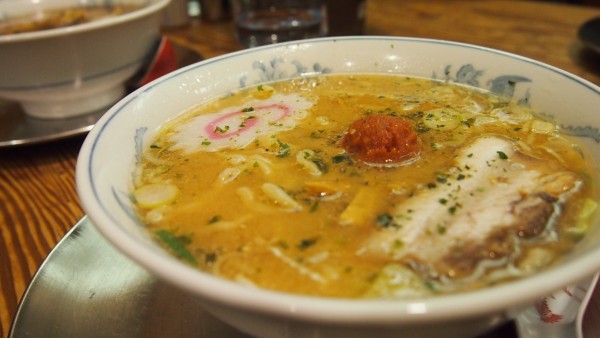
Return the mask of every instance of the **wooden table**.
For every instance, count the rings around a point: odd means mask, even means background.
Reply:
[[[527,1],[421,1],[367,0],[365,34],[409,36],[443,39],[477,44],[516,53],[542,61],[580,76],[600,86],[600,56],[584,48],[577,38],[577,28],[586,21],[600,15],[600,8]],[[0,149],[0,333],[6,338],[20,299],[32,277],[49,252],[65,234],[84,214],[79,204],[74,177],[76,158],[84,136],[41,144]],[[227,21],[213,23],[196,19],[186,28],[164,30],[165,34],[177,44],[190,48],[209,58],[239,49],[231,22]]]

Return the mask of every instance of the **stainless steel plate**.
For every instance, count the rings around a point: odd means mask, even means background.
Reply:
[[[57,245],[37,272],[23,297],[8,338],[40,337],[133,338],[138,337],[151,338],[155,337],[240,338],[247,337],[204,311],[197,300],[181,291],[156,279],[146,271],[114,249],[96,230],[85,216]],[[517,337],[513,324],[510,323],[480,338],[506,338]]]
[[[30,117],[25,114],[18,103],[4,100],[0,100],[0,148],[4,147],[8,147],[52,141],[72,136],[83,134],[89,131],[108,108],[80,116],[62,119],[39,119]]]
[[[104,338],[121,337],[125,338],[144,337],[247,337],[206,313],[195,300],[182,292],[153,278],[149,273],[119,253],[99,234],[87,219],[83,218],[53,250],[34,277],[23,298],[9,334],[10,338],[33,337],[59,338],[71,337]]]

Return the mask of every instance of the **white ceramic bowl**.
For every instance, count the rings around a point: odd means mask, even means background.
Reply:
[[[393,73],[432,78],[471,85],[502,92],[556,117],[566,131],[582,138],[596,158],[600,158],[600,114],[600,88],[582,79],[550,66],[520,56],[476,46],[434,40],[388,37],[349,37],[316,39],[250,49],[201,62],[167,75],[132,93],[109,110],[90,133],[82,147],[77,166],[77,184],[84,209],[98,229],[120,250],[153,273],[200,298],[212,313],[243,331],[254,335],[267,337],[472,337],[502,322],[535,299],[590,276],[600,269],[600,223],[574,251],[557,265],[531,277],[472,292],[414,300],[343,300],[300,296],[247,287],[200,272],[179,262],[157,246],[136,219],[129,196],[132,173],[137,157],[164,121],[203,101],[223,94],[230,90],[263,82],[322,73]]]
[[[30,115],[41,118],[63,118],[82,114],[109,107],[125,95],[124,82],[134,74],[145,61],[158,41],[160,22],[160,10],[166,6],[170,0],[126,0],[104,1],[69,0],[1,0],[0,5],[0,21],[34,13],[39,14],[49,10],[69,7],[109,3],[142,5],[138,10],[121,15],[71,26],[31,32],[4,35],[0,35],[0,98],[20,102],[25,112]]]

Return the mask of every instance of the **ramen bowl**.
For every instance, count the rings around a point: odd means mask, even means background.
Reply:
[[[135,10],[66,26],[57,25],[50,29],[0,34],[0,74],[0,98],[19,102],[27,115],[47,119],[64,118],[89,113],[110,106],[125,95],[125,81],[138,70],[149,56],[159,37],[160,17],[159,12],[170,0],[97,1],[92,3],[81,0],[8,0],[0,2],[0,27],[23,16],[27,17],[46,18],[46,22],[51,22],[56,12],[93,5],[104,6],[124,4],[135,5]]]
[[[580,78],[548,65],[519,56],[478,46],[437,40],[394,37],[363,36],[306,40],[250,49],[203,61],[166,75],[131,93],[111,108],[100,120],[84,142],[77,162],[77,185],[83,208],[101,233],[118,249],[157,276],[200,299],[208,311],[243,332],[263,337],[475,337],[510,319],[537,299],[569,285],[586,279],[600,269],[600,229],[596,223],[573,250],[554,265],[530,276],[476,290],[445,295],[404,299],[344,299],[309,296],[272,291],[230,281],[199,271],[173,257],[157,244],[137,216],[131,196],[132,180],[143,149],[148,148],[161,125],[200,103],[243,88],[273,81],[323,74],[398,74],[478,87],[496,92],[539,110],[558,121],[562,129],[588,146],[594,161],[600,156],[600,117],[595,113],[600,104],[600,88]]]

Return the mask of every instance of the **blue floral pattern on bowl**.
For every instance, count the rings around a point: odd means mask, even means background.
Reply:
[[[519,99],[514,98],[515,88],[517,84],[524,82],[532,82],[529,78],[517,75],[503,75],[487,81],[488,90],[496,94],[509,98],[514,99],[520,104],[527,105],[529,100],[529,92],[527,91],[525,96]],[[460,66],[454,75],[452,73],[452,65],[447,65],[444,70],[444,75],[443,80],[448,83],[452,83],[463,84],[479,88],[484,88],[480,83],[480,77],[484,74],[484,70],[477,69],[471,64],[467,64]],[[432,76],[433,79],[439,79],[435,71]]]
[[[311,68],[304,65],[298,60],[293,60],[288,63],[281,57],[277,57],[270,60],[270,62],[254,61],[252,64],[252,69],[257,71],[259,75],[259,79],[251,84],[255,85],[266,82],[278,81],[302,76],[324,74],[331,73],[331,68],[321,66],[320,63],[314,63]],[[248,77],[244,75],[239,79],[239,87],[242,88],[249,86],[248,81]]]

